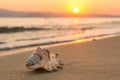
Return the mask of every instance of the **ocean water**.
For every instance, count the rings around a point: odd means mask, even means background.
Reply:
[[[78,40],[87,38],[104,36],[111,35],[119,35],[120,33],[120,18],[0,18],[0,50],[6,50],[20,48],[28,47],[33,46],[41,45],[58,43],[63,42]]]

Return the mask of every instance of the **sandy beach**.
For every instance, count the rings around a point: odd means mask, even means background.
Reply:
[[[60,58],[63,60],[65,65],[64,68],[58,71],[51,72],[39,71],[34,71],[30,70],[25,67],[26,61],[28,57],[32,52],[31,50],[26,52],[15,54],[3,56],[0,57],[0,80],[120,80],[120,66],[119,62],[120,58],[120,36],[116,37],[115,37],[98,40],[92,41],[83,42],[79,42],[61,45],[50,47],[46,48],[50,50],[50,52],[57,52],[60,54]]]

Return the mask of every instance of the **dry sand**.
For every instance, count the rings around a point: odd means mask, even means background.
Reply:
[[[64,69],[59,70],[61,71],[50,72],[40,71],[36,71],[28,70],[25,66],[26,61],[27,57],[33,52],[30,51],[18,54],[16,54],[5,56],[1,56],[0,59],[0,80],[120,80],[120,40],[120,36],[116,37],[110,38],[100,40],[84,42],[80,43],[69,43],[71,44],[61,45],[57,46],[48,48],[51,52],[59,52],[60,54],[61,59],[63,60],[65,64]]]

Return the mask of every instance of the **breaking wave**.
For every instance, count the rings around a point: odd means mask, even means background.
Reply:
[[[22,27],[16,27],[18,26],[14,27],[10,27],[4,26],[5,27],[0,27],[0,33],[8,33],[21,32],[28,31],[32,31],[45,30],[50,30],[50,28],[38,28],[30,27],[32,28],[27,28],[20,26]]]
[[[69,19],[68,19],[61,18],[63,19],[36,19],[34,22],[33,19],[29,19],[30,21],[29,23],[25,22],[24,18],[19,20],[21,20],[23,21],[20,21],[27,24],[21,24],[15,19],[12,24],[14,24],[16,25],[7,24],[1,25],[0,26],[0,51],[4,50],[8,50],[20,48],[30,47],[34,46],[45,45],[59,43],[72,41],[89,38],[96,37],[100,37],[110,35],[119,35],[120,33],[120,19],[114,19],[116,20],[111,19],[105,20],[103,19],[99,21],[99,17],[98,19],[94,19],[94,22],[90,23],[92,19],[80,19],[78,23],[76,24],[73,23],[73,18],[70,22]],[[11,18],[10,21],[6,21],[6,22],[11,23]],[[12,33],[13,34],[8,34],[8,33]],[[14,23],[19,23],[17,24]],[[18,20],[20,19],[18,18]],[[81,22],[82,21],[84,22]]]

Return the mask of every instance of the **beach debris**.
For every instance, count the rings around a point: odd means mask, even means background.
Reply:
[[[36,69],[42,68],[48,71],[59,70],[59,68],[63,68],[63,64],[64,65],[60,59],[59,58],[59,54],[57,53],[50,53],[50,51],[46,49],[41,49],[39,46],[30,56],[27,61],[26,66],[27,68],[35,70]]]
[[[96,41],[96,39],[92,39],[92,41]]]

